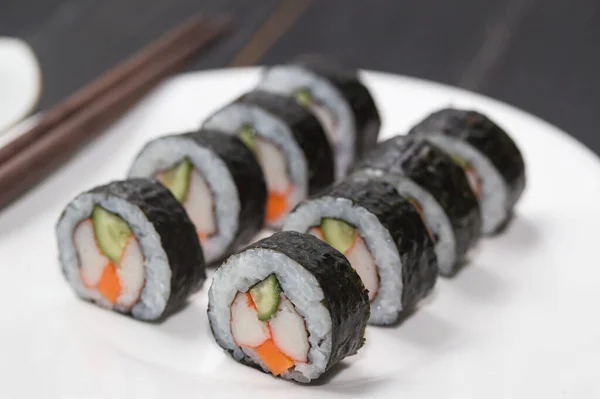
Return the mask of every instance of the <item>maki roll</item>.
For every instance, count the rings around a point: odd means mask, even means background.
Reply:
[[[143,320],[159,320],[180,308],[189,296],[199,290],[206,277],[202,252],[195,229],[184,209],[168,190],[156,181],[145,179],[131,179],[100,186],[79,195],[69,203],[62,213],[56,227],[56,232],[61,269],[67,281],[79,297],[115,311],[131,315],[135,318]]]
[[[356,160],[376,145],[381,123],[377,107],[367,87],[362,83],[357,70],[344,66],[333,60],[319,55],[302,55],[288,64],[272,66],[265,70],[257,87],[259,89],[291,97],[296,101],[311,110],[319,119],[324,127],[335,154],[335,172],[336,180],[343,178]]]
[[[270,93],[254,91],[244,95],[232,103],[217,111],[204,122],[204,129],[214,129],[230,135],[238,136],[252,150],[261,166],[266,183],[268,192],[265,216],[265,223],[270,227],[279,228],[285,215],[297,204],[309,195],[321,190],[333,181],[333,154],[319,121],[308,111],[291,99]]]
[[[194,132],[160,137],[147,143],[137,155],[129,171],[129,177],[144,177],[157,179],[170,190],[178,201],[183,205],[195,227],[203,248],[206,262],[212,262],[232,252],[236,248],[250,241],[262,228],[267,194],[265,182],[261,169],[252,152],[239,138],[210,130],[201,130]]]
[[[433,242],[419,214],[411,203],[398,193],[394,185],[382,178],[352,175],[317,196],[300,204],[286,219],[283,229],[312,234],[328,243],[346,256],[352,266],[356,270],[369,293],[372,313],[368,324],[379,325],[389,325],[397,322],[412,310],[422,298],[426,297],[434,287],[437,278],[438,268]]]
[[[309,235],[295,232],[280,232],[257,242],[229,258],[215,273],[209,293],[208,315],[212,332],[217,343],[236,360],[282,378],[306,383],[316,379],[345,357],[353,355],[364,345],[364,335],[369,313],[369,303],[366,291],[359,277],[343,255],[327,244]]]
[[[481,218],[478,202],[461,167],[456,164],[447,154],[426,141],[414,137],[396,136],[381,143],[356,165],[355,172],[373,176],[382,176],[392,183],[400,194],[410,201],[420,213],[433,238],[440,274],[446,276],[454,274],[462,263],[468,250],[478,241],[481,231]]]
[[[504,130],[486,116],[475,111],[446,108],[432,113],[410,130],[409,135],[424,137],[428,140],[448,153],[465,171],[475,194],[479,198],[483,222],[483,233],[488,235],[500,232],[511,218],[513,207],[519,199],[525,187],[525,167],[522,155],[514,142]]]

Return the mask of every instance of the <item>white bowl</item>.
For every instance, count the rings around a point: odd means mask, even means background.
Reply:
[[[0,37],[0,135],[26,116],[36,106],[41,90],[41,74],[37,59],[30,46],[20,39],[5,37]]]

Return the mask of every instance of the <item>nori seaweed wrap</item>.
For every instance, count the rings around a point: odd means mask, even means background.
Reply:
[[[334,161],[331,147],[319,122],[314,115],[291,99],[271,93],[256,90],[245,94],[232,103],[217,111],[204,122],[204,128],[218,130],[227,134],[238,135],[252,149],[261,165],[266,182],[268,191],[266,222],[270,227],[278,227],[285,214],[304,198],[321,190],[333,182],[334,174]]]
[[[209,293],[209,303],[208,314],[212,331],[217,343],[236,360],[283,378],[305,383],[317,378],[347,356],[354,355],[364,345],[364,335],[369,313],[369,304],[366,291],[358,275],[343,255],[332,247],[310,235],[293,232],[281,232],[259,241],[230,257],[215,273]]]
[[[273,66],[266,69],[257,88],[292,97],[297,101],[313,111],[319,118],[324,126],[335,153],[336,161],[336,179],[343,178],[356,160],[376,145],[381,125],[380,115],[375,102],[368,89],[361,80],[358,70],[350,68],[331,58],[315,54],[303,54],[285,64]]]
[[[510,219],[513,208],[519,199],[525,187],[525,164],[522,154],[510,136],[498,125],[488,117],[476,111],[446,108],[432,113],[410,129],[409,135],[418,135],[426,138],[452,156],[457,163],[462,166],[470,180],[473,190],[480,201],[483,220],[483,232],[488,235],[500,232]]]
[[[436,284],[438,268],[433,242],[421,217],[411,202],[399,194],[393,184],[382,178],[372,176],[352,175],[318,195],[300,204],[286,219],[283,229],[301,232],[309,232],[332,245],[346,256],[357,271],[369,292],[371,307],[370,324],[383,325],[396,323],[412,310],[420,300],[428,295]]]
[[[396,136],[382,142],[355,166],[354,172],[387,177],[396,187],[399,193],[413,201],[416,207],[420,211],[427,226],[433,234],[440,273],[446,276],[454,274],[462,263],[468,250],[476,244],[481,234],[481,217],[478,202],[462,169],[444,152],[428,142],[412,136]]]
[[[178,195],[192,221],[201,240],[207,262],[212,262],[230,254],[254,238],[262,228],[267,196],[266,186],[261,168],[250,149],[238,137],[211,130],[201,130],[192,132],[162,136],[147,143],[137,155],[129,172],[129,177],[140,177],[157,178]]]
[[[155,180],[145,179],[128,179],[97,187],[78,196],[66,206],[56,226],[60,262],[63,274],[72,287],[81,298],[94,302],[101,306],[145,320],[159,320],[182,307],[189,296],[199,290],[206,277],[202,250],[194,227],[183,208],[168,190]]]

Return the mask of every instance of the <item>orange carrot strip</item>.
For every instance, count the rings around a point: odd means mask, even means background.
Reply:
[[[114,305],[117,301],[121,290],[121,285],[118,276],[116,272],[116,267],[112,263],[108,263],[105,267],[101,277],[97,285],[97,289],[110,303]]]
[[[272,339],[268,339],[263,344],[256,348],[256,353],[266,365],[273,375],[277,376],[294,366],[294,361],[292,360],[281,352],[274,343]]]
[[[281,218],[285,213],[288,209],[287,194],[282,194],[274,192],[269,192],[267,201],[265,217],[267,223],[271,223]]]
[[[205,241],[208,236],[208,234],[200,232],[197,233],[197,234],[200,241],[202,244]]]

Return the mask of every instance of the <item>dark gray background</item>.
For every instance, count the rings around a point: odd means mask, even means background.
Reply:
[[[600,1],[596,0],[417,0],[314,0],[295,22],[260,59],[259,63],[270,64],[285,61],[298,53],[312,51],[328,53],[358,67],[416,76],[462,87],[500,99],[539,116],[567,131],[599,154],[600,140],[597,131],[600,120]],[[20,36],[31,44],[39,57],[44,75],[44,89],[39,108],[47,108],[168,29],[198,11],[213,13],[229,10],[236,18],[236,31],[212,50],[210,54],[193,64],[194,69],[222,67],[227,65],[280,5],[279,0],[0,0],[0,35]]]

